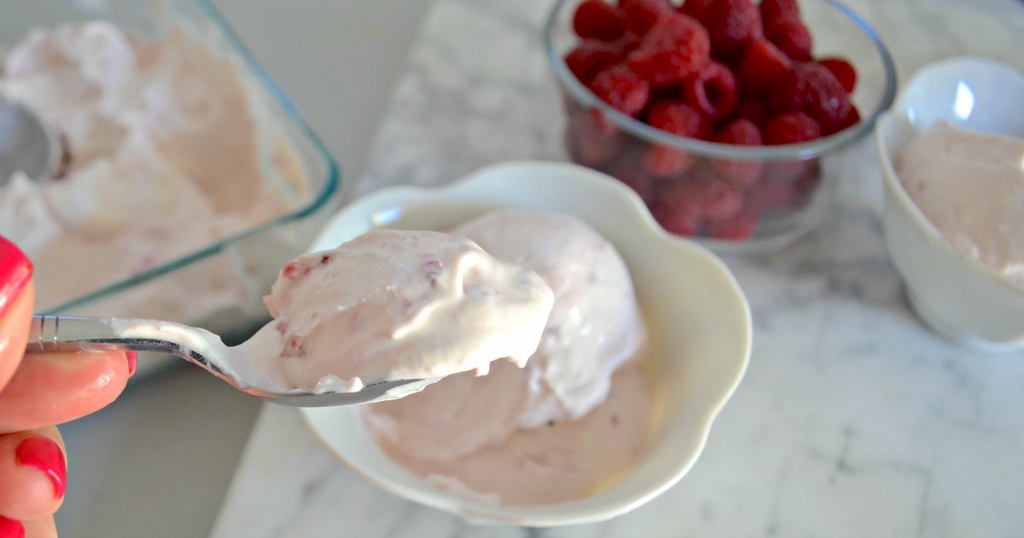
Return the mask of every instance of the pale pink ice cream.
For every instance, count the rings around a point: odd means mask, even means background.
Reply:
[[[505,209],[487,214],[450,231],[471,238],[495,257],[537,272],[555,291],[554,305],[538,349],[522,369],[495,362],[489,375],[479,378],[464,374],[450,376],[409,397],[366,407],[362,416],[372,435],[392,459],[443,488],[473,494],[502,503],[524,505],[558,502],[590,495],[631,468],[651,437],[654,401],[651,388],[635,359],[647,338],[627,268],[613,246],[587,225],[568,215]]]
[[[259,350],[267,372],[285,388],[330,388],[336,390],[359,390],[366,381],[435,378],[457,373],[486,374],[491,362],[502,357],[521,367],[537,348],[553,303],[553,291],[536,273],[496,259],[467,238],[435,232],[373,230],[332,250],[303,255],[287,265],[265,300],[274,320],[256,334],[249,349]]]
[[[18,173],[0,193],[0,232],[24,249],[36,264],[39,308],[45,309],[139,273],[293,210],[307,187],[294,151],[269,134],[264,110],[234,60],[218,52],[193,33],[174,25],[159,39],[131,34],[108,22],[96,21],[35,30],[5,50],[0,78],[0,94],[31,109],[65,141],[67,162],[58,179],[38,183]],[[116,313],[120,315],[151,315],[180,320],[202,305],[230,301],[248,292],[232,285],[237,268],[227,262],[175,283],[188,292],[163,289],[163,297],[146,296]],[[159,312],[134,310],[152,305],[167,307]]]
[[[966,257],[987,265],[1016,285],[1024,288],[1024,140],[966,130],[941,120],[915,137],[899,157],[895,167],[901,183],[920,210],[953,247]]]

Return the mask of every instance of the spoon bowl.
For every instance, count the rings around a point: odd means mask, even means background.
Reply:
[[[352,391],[333,390],[329,388],[289,389],[281,387],[253,365],[251,348],[253,340],[231,347],[225,345],[219,336],[203,329],[165,321],[139,319],[38,315],[33,317],[26,353],[115,350],[154,351],[176,356],[201,367],[240,391],[276,404],[300,407],[319,407],[360,404],[400,397],[419,390],[436,379],[414,380],[380,380],[366,383],[360,390]]]
[[[955,342],[984,351],[1010,351],[1024,348],[1024,291],[990,267],[963,255],[952,246],[924,214],[904,188],[896,172],[895,165],[900,154],[916,135],[940,120],[974,131],[1024,139],[1024,76],[1005,64],[984,58],[957,57],[930,64],[916,73],[897,99],[894,108],[883,116],[876,127],[876,143],[885,186],[885,206],[883,218],[887,248],[893,263],[905,282],[908,299],[917,316],[935,332]]]
[[[14,103],[0,95],[0,187],[4,186],[16,172],[23,171],[30,179],[43,179],[51,176],[57,169],[57,162],[60,157],[57,149],[59,145],[52,134],[37,116],[20,104]]]

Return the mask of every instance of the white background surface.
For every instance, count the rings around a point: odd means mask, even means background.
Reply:
[[[1024,370],[1021,353],[987,357],[959,348],[927,331],[907,306],[900,277],[888,260],[878,216],[882,201],[882,184],[870,136],[823,164],[837,191],[820,226],[796,244],[769,254],[725,258],[751,302],[755,327],[750,369],[713,427],[706,451],[681,482],[644,506],[608,522],[547,529],[468,525],[456,517],[388,494],[333,457],[292,408],[263,406],[215,525],[216,538],[302,538],[331,535],[382,538],[612,538],[751,537],[904,538],[1019,537],[1024,493],[1023,438]],[[488,164],[509,159],[565,159],[559,97],[536,37],[552,0],[437,0],[426,19],[375,138],[359,187],[360,193],[394,184],[440,185]],[[900,81],[928,62],[953,55],[972,54],[995,57],[1024,69],[1019,52],[1024,13],[1017,0],[843,0],[873,26],[893,52]]]
[[[78,538],[105,537],[196,537],[208,535],[259,408],[259,401],[235,393],[227,385],[185,363],[141,382],[136,382],[123,397],[102,412],[62,427],[70,452],[67,498],[56,519],[62,536]],[[394,83],[403,70],[406,54],[430,0],[300,0],[284,2],[271,0],[216,0],[214,2],[250,49],[289,95],[341,165],[343,184],[358,176]]]

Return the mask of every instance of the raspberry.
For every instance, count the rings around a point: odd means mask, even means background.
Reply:
[[[664,204],[656,204],[652,211],[652,215],[667,232],[682,236],[695,236],[700,230],[702,219],[699,206],[695,199],[670,205]]]
[[[760,161],[755,159],[713,159],[711,163],[712,169],[720,175],[739,187],[746,188],[757,182],[762,172],[762,165]],[[750,146],[758,146],[762,145],[761,133],[756,125],[748,119],[741,118],[731,122],[717,132],[712,139],[716,142],[726,144]]]
[[[599,112],[595,111],[582,110],[578,113],[571,114],[565,136],[565,144],[571,159],[575,162],[586,166],[595,167],[607,161],[613,156],[617,154],[622,143],[621,132],[608,130],[603,119],[598,116]]]
[[[747,209],[762,215],[769,212],[799,208],[805,204],[820,180],[820,165],[818,159],[804,160],[775,161],[766,163],[763,179],[748,192]]]
[[[691,153],[685,150],[660,144],[653,144],[643,152],[641,163],[645,171],[658,178],[665,178],[684,174],[696,163],[696,157]]]
[[[855,106],[851,106],[847,115],[839,120],[834,122],[829,122],[822,125],[823,135],[827,136],[833,134],[856,124],[860,122],[861,119],[858,111]]]
[[[627,55],[627,64],[640,76],[654,85],[663,85],[680,81],[701,68],[710,60],[710,43],[707,31],[694,20],[682,14],[671,12],[656,22],[646,34],[637,48]]]
[[[712,0],[685,0],[683,4],[679,7],[679,11],[693,18],[698,19],[703,10]]]
[[[761,126],[770,118],[771,112],[767,100],[755,98],[750,98],[739,103],[738,107],[738,115],[742,118],[748,119],[756,125]]]
[[[729,219],[716,221],[708,223],[707,231],[707,235],[713,238],[717,239],[733,241],[744,241],[749,240],[753,236],[758,224],[758,217],[756,214],[744,211]]]
[[[776,111],[791,111],[795,110],[804,112],[820,124],[838,124],[848,117],[852,105],[848,95],[834,75],[825,67],[815,63],[805,63],[794,66],[779,84],[772,98],[771,106]]]
[[[699,112],[686,104],[670,101],[660,101],[652,105],[647,117],[648,125],[677,136],[696,138],[706,136],[708,129],[706,122]],[[685,150],[659,144],[652,144],[644,151],[641,162],[645,170],[657,177],[663,177],[684,174],[694,163],[697,157]]]
[[[565,56],[564,60],[569,70],[584,84],[588,83],[596,73],[609,67],[619,61],[622,56],[616,48],[605,42],[593,39],[588,39],[581,42]]]
[[[660,203],[670,208],[684,207],[689,211],[696,211],[702,220],[721,220],[730,218],[741,212],[744,202],[744,195],[742,191],[728,182],[717,177],[712,171],[702,168],[682,179],[667,182],[661,193]],[[688,207],[693,204],[697,205],[695,209]]]
[[[785,18],[778,21],[765,32],[765,36],[792,60],[799,62],[811,61],[812,57],[813,39],[808,29],[799,18]]]
[[[762,130],[762,137],[765,145],[776,145],[791,144],[809,141],[821,137],[821,126],[809,116],[801,112],[787,112],[773,118],[767,122]]]
[[[762,142],[761,134],[756,125],[749,120],[741,118],[731,122],[717,132],[714,137],[714,141],[721,143],[738,145],[753,146],[760,146]]]
[[[629,116],[636,116],[645,108],[650,92],[650,85],[627,66],[622,64],[617,64],[596,74],[588,85],[595,95],[617,110]]]
[[[710,119],[715,120],[725,117],[732,113],[738,103],[738,92],[736,79],[727,66],[714,61],[710,61],[703,68],[684,82],[683,89],[687,102]]]
[[[709,126],[699,112],[687,104],[673,101],[659,101],[652,104],[647,114],[647,123],[653,127],[677,136],[695,138],[703,138],[707,136]]]
[[[675,11],[667,0],[619,0],[619,8],[624,14],[626,27],[629,32],[636,35],[644,35],[660,20]]]
[[[649,176],[640,172],[629,166],[619,166],[613,168],[609,171],[611,175],[630,188],[647,204],[651,204],[657,198],[657,191],[656,182]]]
[[[735,216],[742,210],[745,197],[743,191],[735,186],[730,182],[719,177],[709,170],[700,175],[691,178],[687,181],[700,205],[702,214],[707,221],[716,221],[729,219]]]
[[[747,192],[747,202],[745,211],[758,215],[762,215],[773,212],[798,207],[802,199],[794,188],[794,182],[774,178],[768,172],[766,167],[765,178]]]
[[[857,72],[853,65],[845,59],[835,57],[819,58],[817,63],[827,68],[836,78],[848,94],[852,94],[856,85],[857,77]]]
[[[605,41],[612,41],[622,36],[626,29],[626,18],[621,11],[601,0],[585,0],[576,9],[573,19],[573,29],[580,38],[593,38]]]
[[[711,0],[700,12],[698,20],[708,31],[714,55],[719,58],[730,59],[738,57],[749,43],[763,37],[763,30],[759,10],[752,0]]]
[[[805,173],[797,177],[793,185],[794,191],[797,195],[802,203],[806,201],[814,191],[818,185],[821,178],[819,162],[816,159],[811,161],[806,161]]]
[[[773,90],[791,68],[792,63],[788,57],[769,41],[763,39],[754,42],[747,47],[736,69],[736,74],[743,96],[770,96]]]
[[[785,19],[800,19],[800,12],[797,0],[761,0],[759,8],[763,26],[766,32],[774,28],[776,22]]]

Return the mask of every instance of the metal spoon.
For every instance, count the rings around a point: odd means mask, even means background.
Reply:
[[[206,330],[166,321],[135,319],[40,315],[35,315],[31,325],[26,353],[93,350],[126,350],[162,352],[177,356],[203,368],[242,392],[278,404],[302,407],[316,407],[358,404],[397,397],[413,392],[435,380],[394,380],[370,382],[357,392],[340,392],[308,390],[287,390],[274,388],[272,381],[258,387],[261,381],[268,381],[265,372],[259,372],[249,359],[248,342],[232,347],[225,345],[220,337]]]
[[[57,138],[34,113],[19,104],[13,103],[0,94],[0,187],[4,186],[19,169],[32,179],[42,179],[50,177],[57,171],[61,157],[60,144]]]

